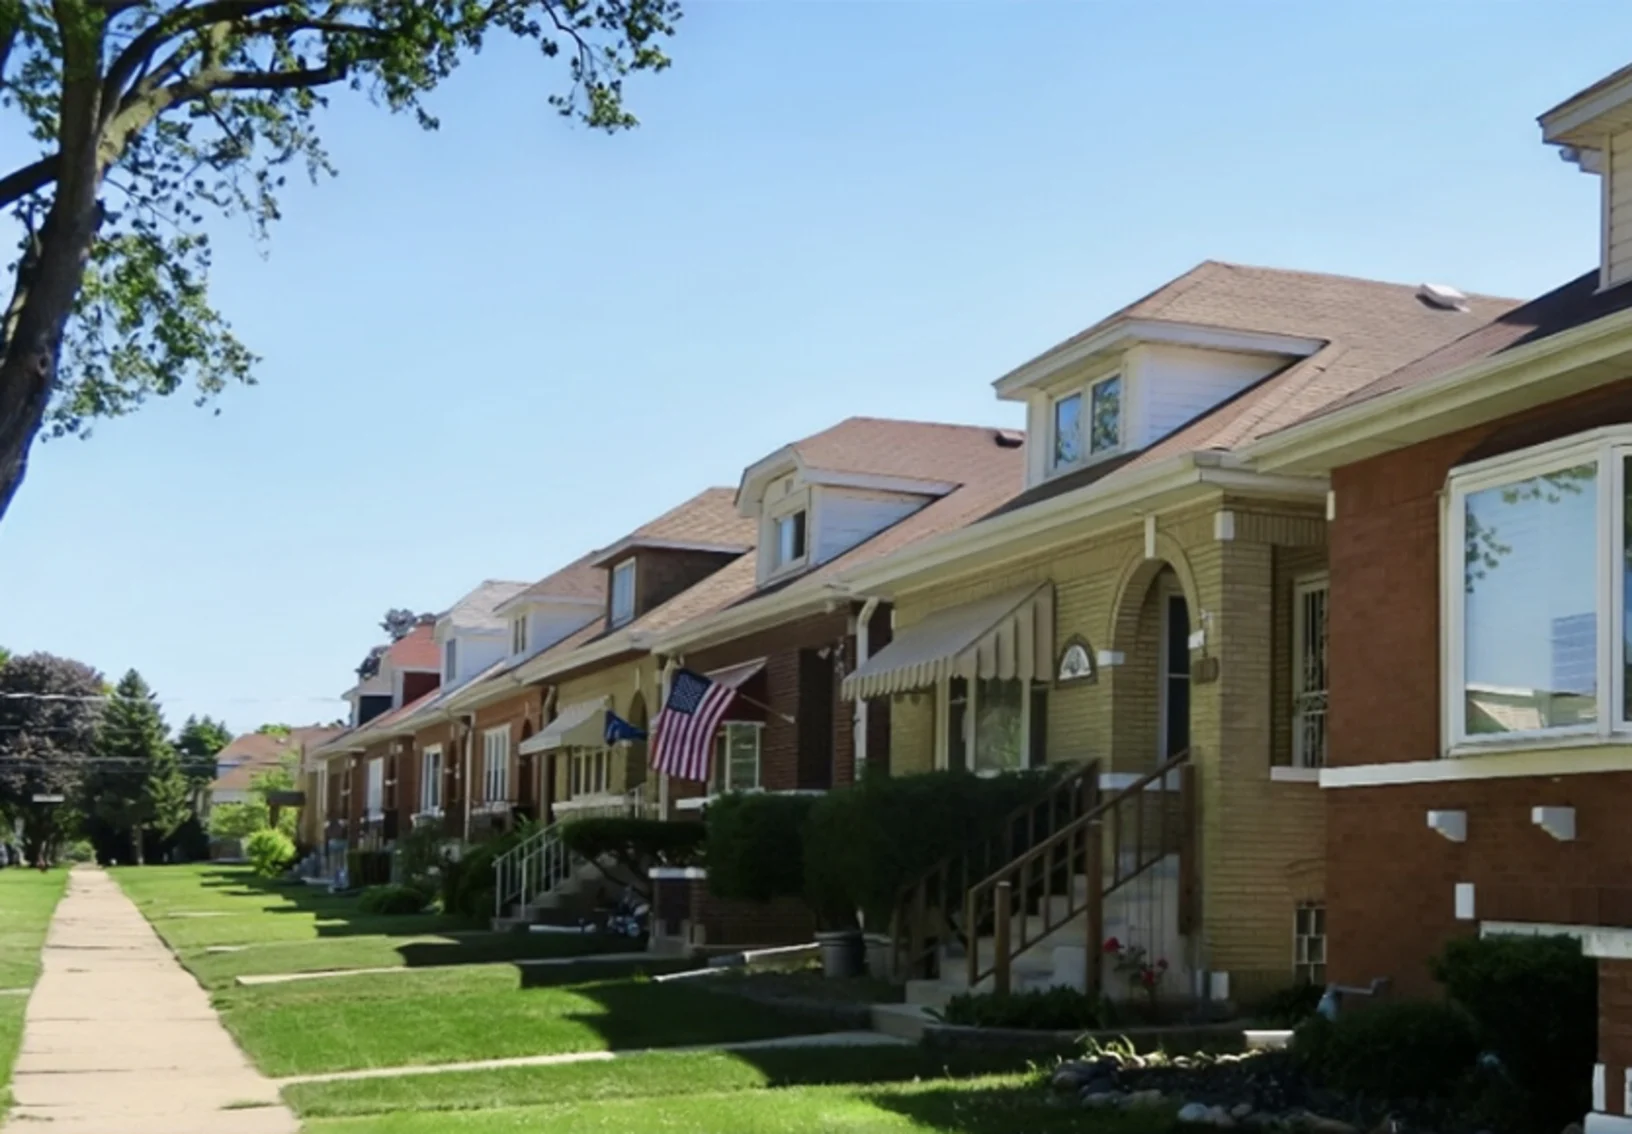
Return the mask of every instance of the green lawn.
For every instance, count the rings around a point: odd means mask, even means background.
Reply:
[[[552,1134],[790,1134],[933,1134],[1166,1134],[1174,1128],[1169,1112],[1085,1112],[1077,1106],[1056,1101],[1029,1075],[1011,1075],[969,1079],[939,1079],[897,1083],[695,1093],[661,1098],[626,1098],[587,1102],[566,1100],[542,1106],[450,1112],[401,1112],[354,1118],[313,1119],[306,1125],[306,1134],[491,1134],[547,1130]]]
[[[218,990],[214,997],[226,1024],[257,1064],[273,1077],[346,1069],[416,1065],[553,1053],[635,1049],[750,1040],[821,1029],[819,1025],[760,1004],[674,983],[661,984],[641,979],[589,980],[560,968],[519,969],[511,965],[481,965]]]
[[[42,874],[36,871],[9,868],[0,871],[0,989],[30,988],[38,976],[41,948],[51,916],[66,886],[67,871],[57,870]],[[28,998],[24,995],[0,995],[0,1116],[8,1109],[10,1097],[8,1084],[20,1042]]]

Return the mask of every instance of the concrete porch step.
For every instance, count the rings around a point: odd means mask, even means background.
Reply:
[[[921,1042],[926,1026],[937,1021],[923,1004],[878,1004],[871,1006],[871,1018],[874,1031],[914,1043]]]

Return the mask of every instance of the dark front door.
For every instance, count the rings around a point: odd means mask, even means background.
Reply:
[[[1160,699],[1161,705],[1160,749],[1158,755],[1165,760],[1188,748],[1190,740],[1190,654],[1189,645],[1190,623],[1187,602],[1181,593],[1166,596],[1163,607],[1164,617]]]

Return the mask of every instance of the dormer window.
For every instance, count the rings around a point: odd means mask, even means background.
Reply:
[[[1096,380],[1084,390],[1074,390],[1057,397],[1052,403],[1051,444],[1050,456],[1053,470],[1057,471],[1071,468],[1091,458],[1111,453],[1119,449],[1122,441],[1122,379],[1119,373]],[[1083,412],[1086,401],[1088,413],[1085,422]]]
[[[636,563],[634,559],[626,559],[613,567],[611,579],[610,610],[610,621],[613,626],[621,625],[633,619],[635,607],[635,577]]]
[[[801,509],[775,519],[775,558],[774,569],[779,570],[803,561],[807,553],[807,512]]]
[[[524,613],[511,619],[511,649],[512,655],[519,655],[525,653],[527,646],[527,617]]]
[[[443,645],[443,682],[447,684],[452,682],[455,678],[457,666],[457,639],[449,639]]]

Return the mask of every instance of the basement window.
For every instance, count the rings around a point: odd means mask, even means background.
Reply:
[[[1323,903],[1302,903],[1296,908],[1294,942],[1294,978],[1298,984],[1324,986],[1326,982],[1326,912]]]

